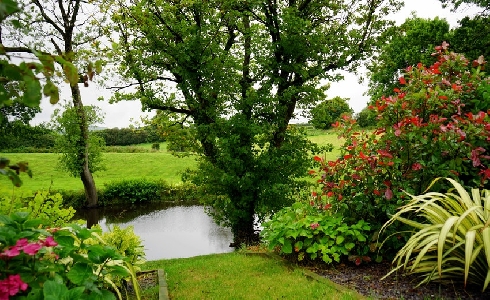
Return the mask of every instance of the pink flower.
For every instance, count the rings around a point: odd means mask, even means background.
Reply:
[[[28,240],[26,238],[23,238],[19,239],[16,243],[15,247],[21,248],[29,244]]]
[[[0,280],[0,300],[8,300],[9,296],[13,296],[17,294],[20,290],[24,291],[28,289],[28,284],[22,281],[23,280],[19,277],[21,276],[17,274],[15,275],[9,275],[9,277],[3,280]]]
[[[23,251],[27,254],[32,256],[36,254],[42,247],[40,244],[36,243],[32,243],[28,245],[23,247]]]
[[[19,255],[20,253],[20,248],[16,247],[17,246],[13,246],[11,247],[0,254],[0,256],[14,257]]]
[[[58,244],[54,239],[52,236],[48,236],[44,242],[44,246],[49,247],[54,247],[58,245]]]

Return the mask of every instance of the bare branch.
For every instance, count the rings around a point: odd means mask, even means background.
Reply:
[[[40,11],[41,14],[46,23],[47,23],[53,26],[57,32],[58,31],[63,37],[65,34],[64,30],[60,27],[48,16],[44,10],[43,6],[39,0],[33,0],[33,2]]]

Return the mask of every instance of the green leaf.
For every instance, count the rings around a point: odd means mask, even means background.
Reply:
[[[353,249],[355,246],[355,244],[351,242],[352,243],[346,243],[345,246],[346,249],[349,250]]]
[[[282,252],[287,254],[291,254],[292,252],[292,245],[290,241],[289,240],[285,240],[285,241],[281,249]]]
[[[64,285],[60,283],[54,282],[56,281],[46,280],[48,281],[44,282],[43,289],[44,300],[53,300],[66,299],[65,296],[68,291],[68,288]]]
[[[87,280],[92,277],[93,273],[93,271],[91,267],[87,264],[83,263],[76,263],[68,272],[66,276],[73,283],[77,285],[81,285],[82,284]]]
[[[70,300],[71,299],[82,299],[82,296],[85,290],[85,287],[76,287],[74,288],[69,290],[67,294],[66,295],[66,299]]]
[[[337,236],[336,240],[336,244],[340,244],[345,240],[344,236],[338,235],[340,236]]]

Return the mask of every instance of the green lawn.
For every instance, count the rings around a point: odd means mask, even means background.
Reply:
[[[144,269],[164,269],[170,298],[175,300],[182,299],[190,300],[195,299],[247,299],[251,300],[280,299],[363,299],[363,297],[354,291],[343,288],[326,279],[306,270],[288,263],[277,256],[270,254],[236,252],[232,253],[202,256],[182,259],[174,259],[145,262]],[[146,295],[145,299],[159,299]]]
[[[94,179],[97,186],[101,187],[108,182],[126,179],[144,178],[157,180],[162,179],[172,184],[176,184],[181,182],[181,174],[185,169],[195,167],[196,163],[194,157],[177,158],[166,151],[166,146],[162,142],[161,150],[157,152],[135,153],[104,153],[103,156],[106,170],[94,173]],[[84,188],[80,179],[69,176],[68,173],[60,169],[58,165],[58,154],[48,153],[13,153],[1,154],[0,152],[0,156],[9,158],[11,162],[24,161],[28,161],[33,174],[33,179],[24,174],[20,175],[24,183],[20,189],[16,189],[16,194],[31,194],[31,192],[43,189],[70,190],[79,190]],[[334,146],[334,151],[326,154],[327,159],[336,159],[342,140],[338,139],[336,132],[326,131],[321,134],[309,136],[312,141],[320,145],[325,145],[331,142]],[[12,186],[6,177],[0,176],[0,194],[6,194],[10,195],[12,192]],[[151,149],[151,144],[145,144],[136,146]]]
[[[178,158],[165,151],[160,152],[138,153],[103,153],[106,170],[97,172],[93,175],[97,186],[102,186],[106,183],[126,179],[144,178],[151,179],[163,179],[168,182],[174,184],[181,182],[181,174],[185,169],[195,167],[195,162],[193,157]],[[16,190],[16,193],[27,193],[42,189],[48,189],[79,190],[84,188],[80,179],[72,177],[58,167],[58,155],[51,153],[9,153],[0,155],[8,158],[13,162],[24,160],[29,162],[29,165],[33,173],[33,177],[31,178],[24,174],[20,174],[24,183],[22,187]],[[0,193],[11,193],[13,187],[6,177],[0,176]]]

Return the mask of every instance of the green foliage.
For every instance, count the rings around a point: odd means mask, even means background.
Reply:
[[[29,168],[27,162],[23,161],[19,162],[15,164],[11,164],[9,159],[2,157],[0,157],[0,175],[6,176],[12,182],[14,186],[19,187],[22,185],[22,181],[19,176],[20,172],[25,173],[30,177],[32,177],[32,172]]]
[[[67,171],[72,177],[79,177],[83,170],[83,166],[86,159],[84,155],[80,156],[84,151],[85,145],[80,145],[80,139],[84,139],[88,145],[88,165],[90,172],[94,173],[105,168],[102,164],[102,152],[104,145],[103,139],[98,136],[93,132],[89,132],[87,139],[83,138],[79,123],[79,117],[77,112],[73,107],[67,106],[62,113],[59,110],[55,111],[53,123],[52,125],[55,130],[60,133],[56,140],[55,146],[60,154],[60,167]],[[94,106],[84,106],[87,125],[93,125],[102,122],[100,109]]]
[[[473,60],[477,59],[481,55],[489,59],[490,55],[490,49],[488,46],[488,41],[490,38],[490,16],[476,16],[472,18],[466,17],[457,22],[460,24],[451,33],[452,35],[450,40],[451,48],[456,52],[465,54],[468,59]]]
[[[424,19],[413,16],[406,20],[403,24],[389,28],[384,34],[388,42],[381,47],[379,54],[372,59],[372,63],[368,66],[369,88],[367,93],[371,98],[371,103],[383,96],[392,94],[394,88],[399,88],[400,86],[398,79],[400,72],[409,66],[415,65],[420,62],[427,66],[432,64],[437,60],[432,55],[434,47],[449,39],[449,23],[444,19]]]
[[[120,288],[112,279],[123,277],[129,277],[136,278],[130,262],[114,248],[106,245],[100,240],[101,231],[97,229],[87,229],[74,224],[61,228],[55,228],[47,230],[39,226],[43,221],[35,219],[30,219],[28,213],[18,212],[8,216],[0,214],[0,253],[3,258],[0,262],[0,281],[11,282],[15,279],[16,286],[8,286],[11,299],[116,299],[115,295],[122,299]]]
[[[474,4],[484,9],[482,13],[488,13],[489,11],[490,5],[490,1],[488,0],[439,0],[443,5],[443,7],[453,6],[453,11],[455,11],[463,5],[466,4]]]
[[[378,36],[391,23],[383,18],[401,5],[399,1],[378,2],[374,1],[276,1],[266,5],[259,1],[200,1],[174,2],[156,0],[151,2],[135,1],[128,5],[122,5],[117,1],[108,1],[103,8],[109,11],[119,31],[119,42],[113,44],[113,59],[121,61],[120,76],[140,82],[138,89],[122,90],[114,96],[114,101],[140,99],[144,108],[164,111],[169,119],[191,130],[187,145],[192,146],[191,151],[201,155],[199,169],[190,180],[217,196],[214,202],[209,202],[217,219],[231,225],[236,241],[254,236],[255,215],[263,216],[293,202],[291,196],[297,185],[296,179],[303,176],[309,166],[308,153],[312,148],[303,135],[290,130],[289,122],[294,116],[295,108],[307,108],[324,98],[325,87],[320,85],[320,78],[337,79],[335,71],[345,68],[355,69],[361,60],[375,51]]]
[[[104,139],[106,146],[122,146],[135,145],[144,143],[159,142],[163,142],[164,138],[153,132],[149,126],[141,128],[136,129],[126,128],[116,128],[100,130],[95,133]]]
[[[386,276],[400,269],[412,274],[416,274],[421,280],[419,285],[433,281],[452,283],[456,281],[479,285],[485,292],[490,281],[490,190],[472,189],[470,196],[463,186],[453,179],[447,178],[453,187],[447,193],[435,192],[428,192],[419,196],[410,195],[411,201],[402,207],[383,227],[384,228],[397,221],[401,222],[411,227],[414,232],[403,248],[398,252],[393,262],[397,267]]]
[[[362,220],[355,223],[346,222],[342,216],[329,210],[331,206],[327,204],[317,207],[315,203],[296,202],[290,207],[284,208],[273,215],[272,219],[262,224],[264,228],[261,234],[265,243],[267,243],[270,249],[279,249],[279,252],[288,256],[295,256],[300,261],[306,258],[313,260],[320,258],[326,263],[340,262],[341,258],[346,258],[350,255],[356,256],[356,264],[360,264],[363,256],[367,260],[371,260],[366,255],[368,251],[367,242],[367,234],[370,230],[370,226]]]
[[[0,214],[8,215],[13,212],[25,212],[29,213],[30,218],[38,219],[42,220],[42,224],[46,227],[47,226],[58,227],[66,224],[70,222],[76,211],[71,207],[64,208],[64,202],[62,196],[58,193],[54,194],[47,191],[38,191],[33,197],[21,198],[12,196],[10,199],[6,197],[0,199]]]
[[[109,203],[141,203],[155,201],[160,201],[165,193],[170,187],[165,181],[151,181],[143,179],[134,179],[132,180],[126,180],[108,183],[105,187],[103,194],[104,202]]]
[[[331,98],[323,101],[310,110],[311,119],[310,122],[315,128],[322,129],[330,129],[333,123],[339,120],[341,116],[345,114],[352,115],[353,111],[350,107],[348,103],[349,99],[338,97]]]
[[[45,127],[44,125],[32,126],[23,123],[19,121],[15,121],[7,124],[0,129],[1,136],[3,137],[0,141],[0,150],[5,153],[46,152],[54,152],[54,147],[56,135],[53,131]]]
[[[440,176],[458,178],[465,187],[488,187],[490,175],[488,149],[490,118],[487,111],[476,111],[475,99],[488,109],[489,104],[479,97],[478,88],[490,79],[481,71],[484,61],[474,61],[471,65],[461,54],[451,53],[447,50],[447,44],[436,47],[438,61],[428,68],[421,64],[407,69],[405,74],[398,80],[403,87],[395,90],[396,95],[381,98],[370,108],[377,113],[378,126],[375,130],[359,131],[354,121],[348,118],[342,121],[341,136],[346,139],[340,157],[332,162],[319,157],[314,158],[321,164],[318,181],[321,186],[321,193],[341,200],[333,204],[349,221],[363,219],[371,224],[375,240],[379,229],[399,207],[406,203],[405,191],[412,194],[418,194],[425,190],[432,179]],[[402,231],[392,226],[388,234],[390,238],[385,244],[383,251],[400,248],[404,243],[405,235],[390,235],[391,232]]]
[[[366,107],[362,110],[355,116],[356,122],[361,128],[372,128],[376,126],[377,122],[376,118],[377,116],[375,112],[367,107]]]
[[[125,256],[128,260],[133,266],[140,265],[145,262],[144,258],[145,256],[144,247],[142,243],[141,238],[135,234],[132,225],[125,228],[121,228],[117,225],[112,225],[114,226],[110,227],[108,232],[104,232],[101,236],[104,242],[118,250],[118,252]],[[138,268],[134,270],[139,271]]]

